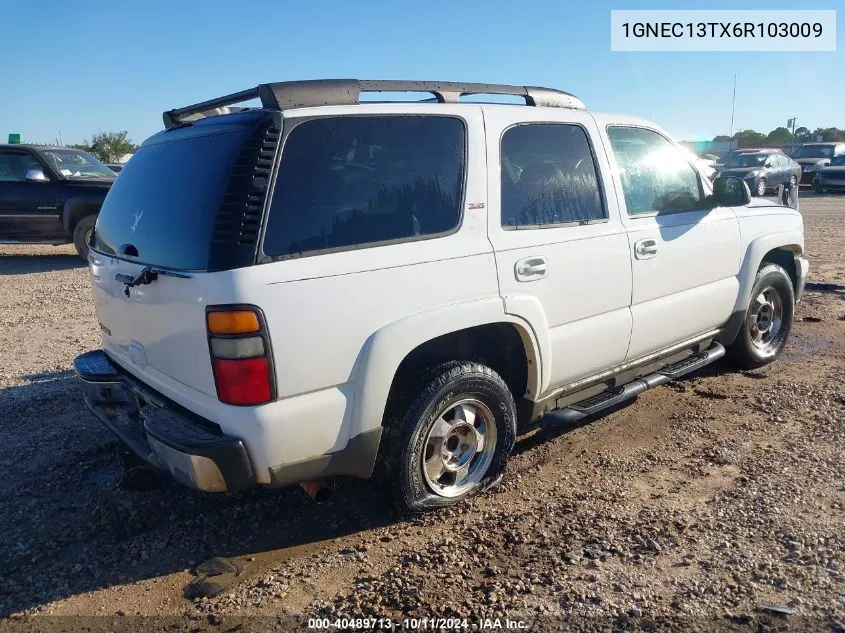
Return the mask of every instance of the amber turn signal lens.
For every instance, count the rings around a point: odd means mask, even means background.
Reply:
[[[260,330],[260,324],[256,313],[248,310],[238,310],[234,311],[214,311],[207,314],[208,331],[213,334],[241,334],[257,332]]]

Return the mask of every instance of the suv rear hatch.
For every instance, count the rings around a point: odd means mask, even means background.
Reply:
[[[221,288],[219,272],[254,264],[271,170],[281,132],[281,113],[259,110],[209,118],[165,130],[148,139],[127,164],[107,196],[98,217],[89,258],[94,298],[105,351],[132,373],[155,384],[171,379],[216,398],[205,323],[206,305],[235,300],[233,288]]]

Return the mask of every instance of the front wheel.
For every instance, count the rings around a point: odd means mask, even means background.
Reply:
[[[453,361],[433,368],[414,381],[409,381],[404,392],[408,396],[397,394],[385,418],[386,433],[381,464],[384,478],[400,511],[415,513],[452,505],[490,488],[500,480],[515,442],[516,428],[516,412],[513,396],[504,381],[495,371],[479,363]]]
[[[767,184],[765,178],[761,178],[758,182],[756,187],[756,191],[757,195],[761,197],[765,196],[767,189]]]
[[[751,293],[751,297],[741,329],[734,343],[727,348],[727,357],[736,366],[743,369],[757,368],[773,361],[779,356],[788,339],[794,315],[794,292],[791,279],[783,268],[775,264],[766,263],[758,272]]]
[[[73,235],[73,239],[74,245],[79,256],[83,259],[87,261],[90,240],[93,232],[96,221],[96,214],[90,214],[80,219],[74,228]]]

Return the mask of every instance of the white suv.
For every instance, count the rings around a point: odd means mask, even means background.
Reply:
[[[104,349],[82,354],[75,362],[89,407],[135,454],[187,485],[210,492],[317,482],[331,475],[382,476],[404,510],[417,511],[453,504],[500,480],[520,423],[583,418],[727,355],[742,368],[772,362],[784,346],[807,273],[802,216],[790,206],[751,197],[743,182],[728,178],[710,184],[659,126],[637,118],[589,113],[574,96],[552,89],[459,83],[329,80],[269,84],[164,114],[166,129],[147,140],[125,167],[101,208],[91,245],[90,272]],[[365,91],[429,93],[416,102],[361,101]],[[526,105],[479,103],[478,94],[520,96]],[[261,108],[231,107],[259,97]]]

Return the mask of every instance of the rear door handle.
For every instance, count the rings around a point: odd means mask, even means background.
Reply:
[[[640,240],[634,244],[635,255],[636,259],[649,259],[657,256],[658,248],[656,240],[651,238]]]
[[[525,282],[537,280],[545,277],[547,270],[547,261],[545,257],[539,256],[531,256],[533,257],[524,258],[516,262],[515,267],[515,276],[517,280]]]

